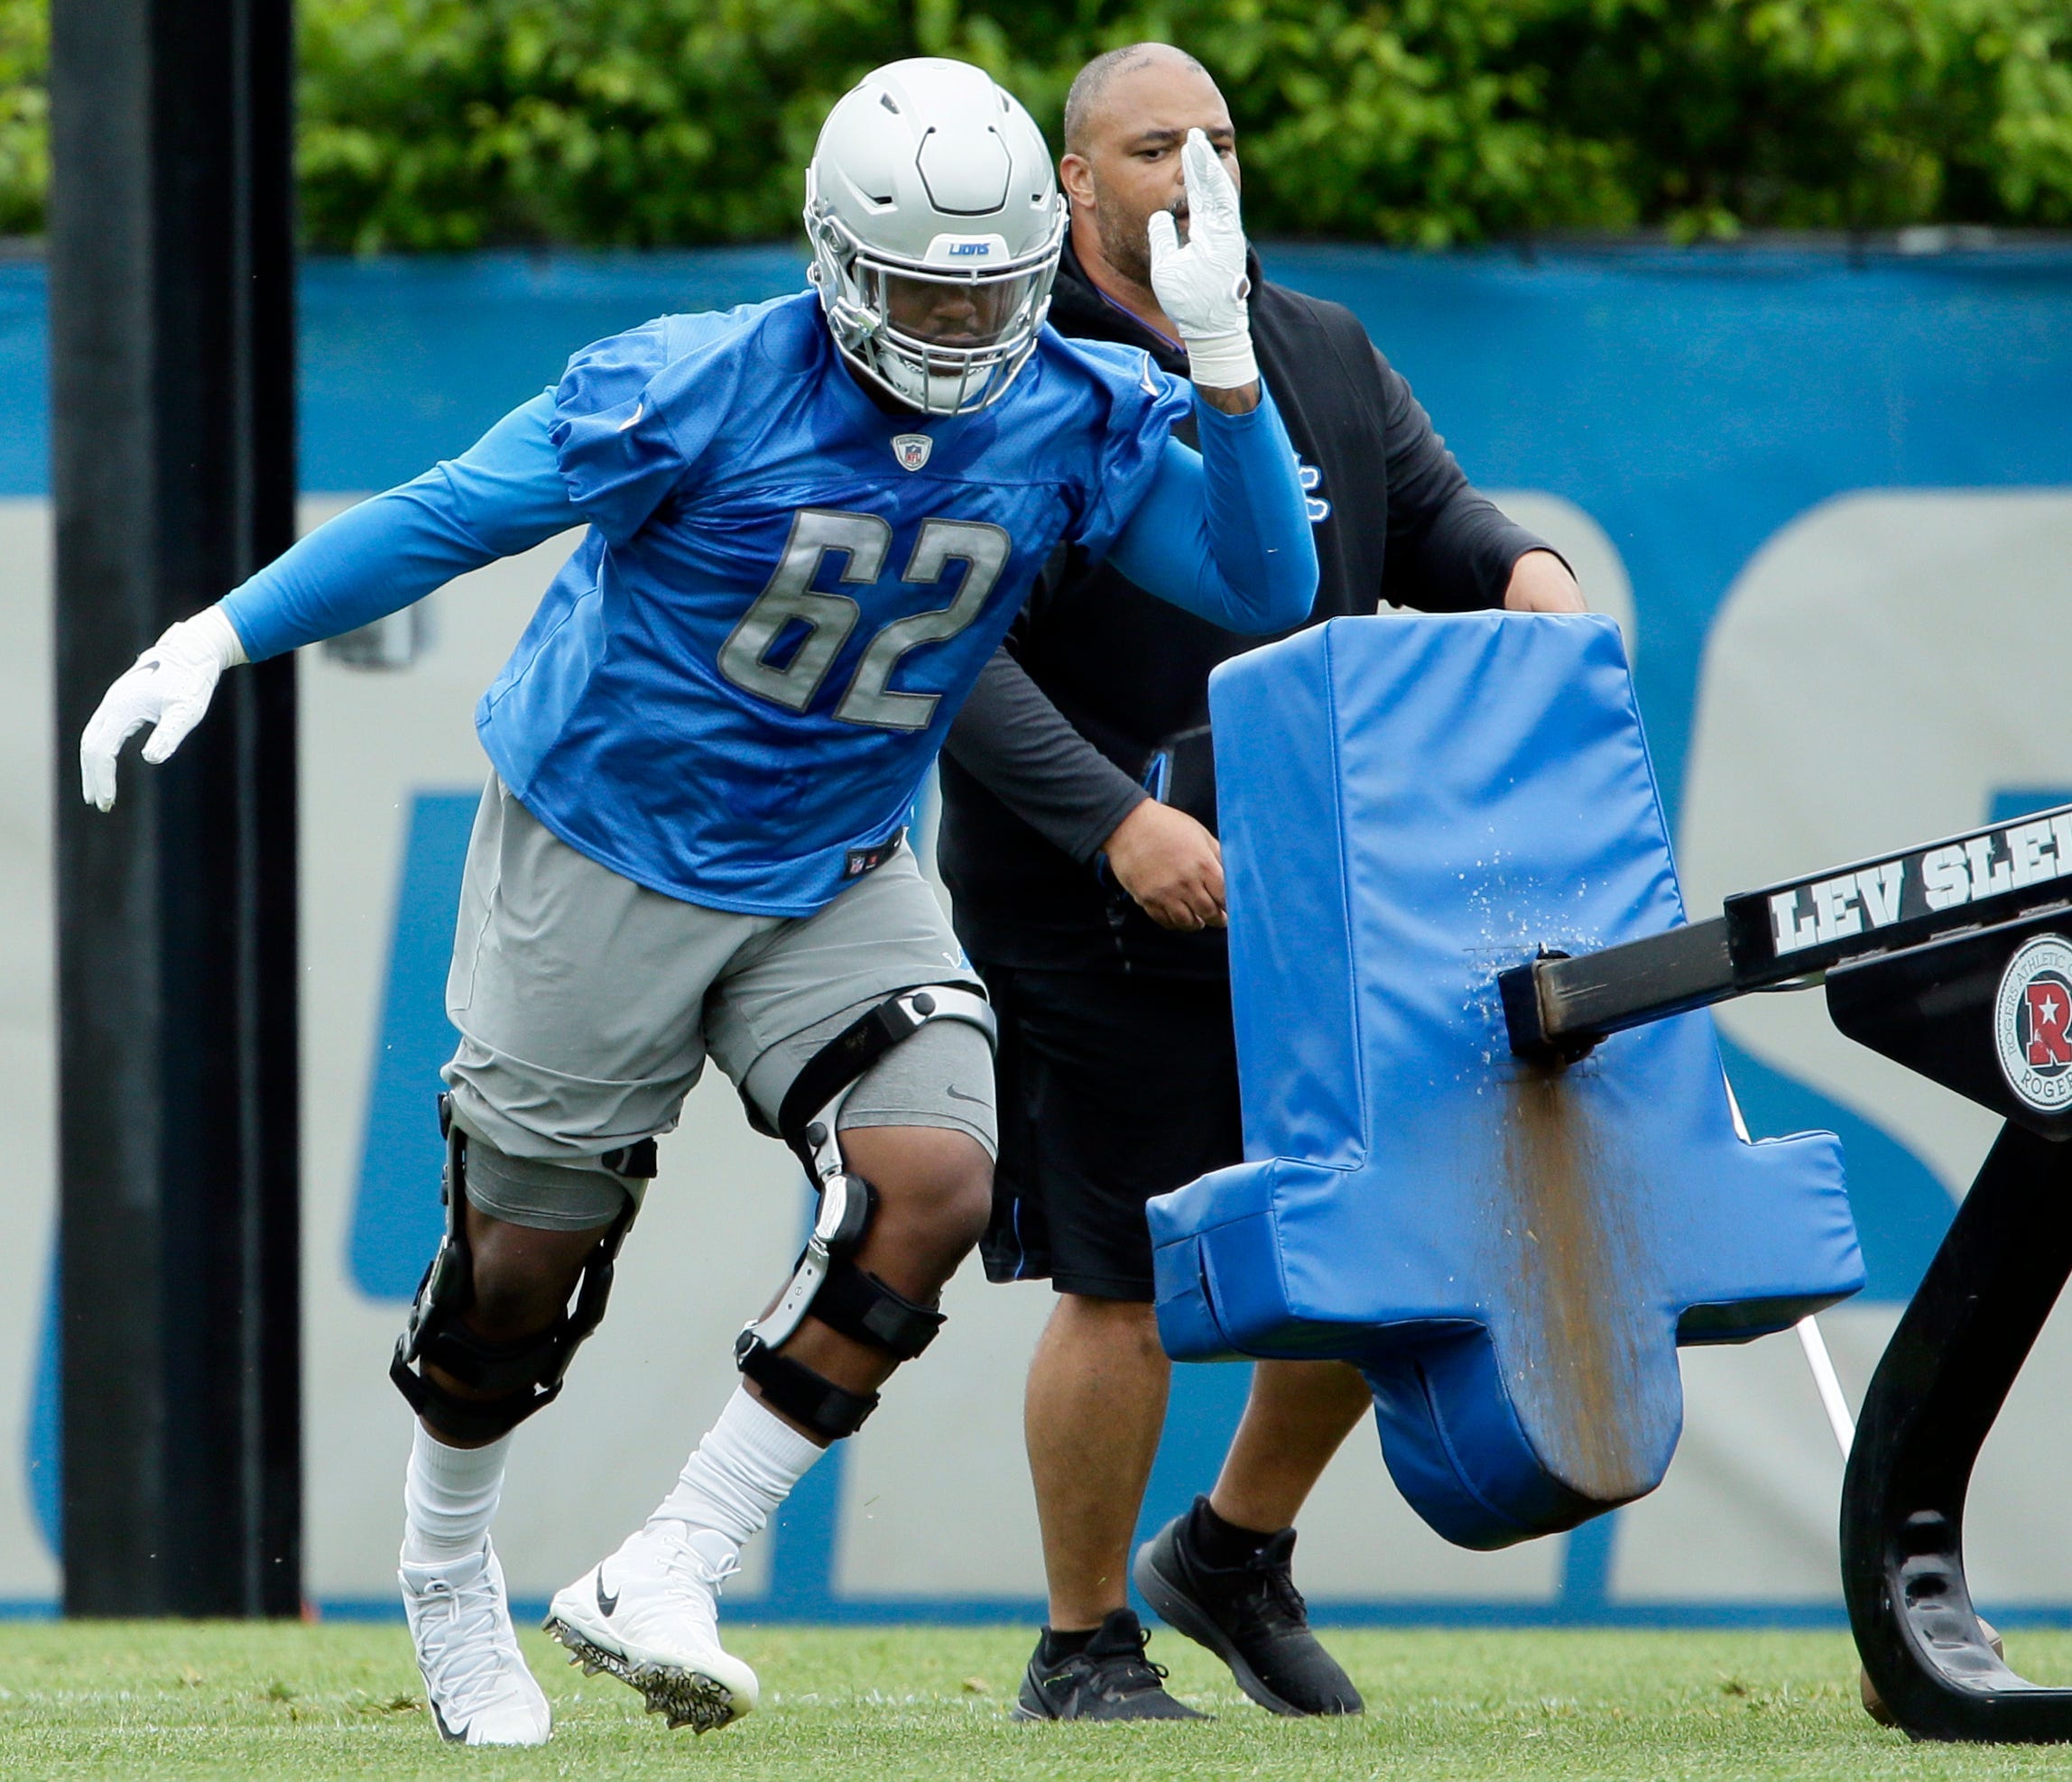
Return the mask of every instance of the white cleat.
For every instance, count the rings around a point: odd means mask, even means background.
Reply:
[[[699,1733],[728,1725],[757,1706],[758,1681],[748,1665],[720,1648],[716,1610],[721,1585],[737,1568],[737,1560],[724,1537],[708,1531],[696,1535],[678,1519],[658,1519],[628,1538],[613,1555],[553,1597],[544,1626],[588,1672],[605,1671],[642,1694],[651,1713],[662,1713],[671,1728],[688,1725]]]
[[[552,1723],[549,1704],[517,1648],[502,1570],[486,1541],[481,1553],[467,1559],[437,1565],[402,1564],[399,1583],[430,1710],[442,1739],[472,1746],[538,1746],[547,1742]]]

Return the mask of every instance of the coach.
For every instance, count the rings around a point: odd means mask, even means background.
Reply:
[[[1049,1276],[1059,1296],[1028,1374],[1024,1420],[1049,1584],[1049,1617],[1020,1695],[1020,1713],[1035,1718],[1188,1718],[1194,1713],[1164,1691],[1126,1597],[1128,1548],[1162,1427],[1170,1367],[1158,1343],[1145,1201],[1242,1157],[1206,686],[1215,664],[1258,642],[1163,606],[1105,567],[1056,560],[953,729],[944,762],[940,858],[959,934],[989,986],[1001,1019],[1001,1150],[985,1267],[998,1282]],[[1349,311],[1270,282],[1250,266],[1252,336],[1302,464],[1322,575],[1310,623],[1393,605],[1426,609],[1582,610],[1567,565],[1472,488],[1418,402]],[[1139,1552],[1135,1578],[1160,1614],[1224,1657],[1252,1698],[1284,1714],[1358,1712],[1360,1695],[1311,1634],[1290,1572],[1295,1514],[1343,1438],[1370,1408],[1364,1380],[1343,1363],[1263,1362],[1215,1489]],[[1215,82],[1194,59],[1164,44],[1139,44],[1098,57],[1079,73],[1068,97],[1060,175],[1073,214],[1050,319],[1067,335],[1129,344],[1183,376],[1188,359],[1150,286],[1146,222],[1161,209],[1185,220],[1179,149],[1189,126],[1202,128],[1236,178],[1234,127]]]

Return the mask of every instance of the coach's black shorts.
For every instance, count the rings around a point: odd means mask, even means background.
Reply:
[[[1001,1021],[997,1078],[1000,1136],[993,1222],[982,1247],[987,1275],[996,1282],[1049,1277],[1058,1291],[1146,1303],[1155,1297],[1145,1200],[1241,1159],[1242,1143],[1228,988],[1225,982],[1003,967],[978,964]]]

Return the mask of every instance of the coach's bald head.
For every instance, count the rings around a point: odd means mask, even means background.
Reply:
[[[1168,43],[1141,42],[1106,52],[1089,62],[1076,78],[1067,97],[1059,179],[1071,202],[1073,245],[1083,266],[1107,294],[1159,326],[1162,323],[1149,282],[1148,218],[1158,209],[1170,210],[1185,230],[1186,207],[1179,151],[1189,128],[1201,128],[1235,180],[1238,177],[1233,125],[1216,83],[1197,60]]]
[[[1065,150],[1069,153],[1082,153],[1090,130],[1105,115],[1108,107],[1109,91],[1117,77],[1149,71],[1191,73],[1207,79],[1207,71],[1198,60],[1173,46],[1155,42],[1143,42],[1107,51],[1087,62],[1075,78],[1066,98],[1063,125]]]

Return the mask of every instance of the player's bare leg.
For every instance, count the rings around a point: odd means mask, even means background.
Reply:
[[[471,1329],[487,1340],[508,1343],[545,1330],[565,1306],[583,1265],[610,1227],[605,1225],[577,1231],[547,1230],[514,1224],[494,1217],[470,1203],[466,1209],[469,1246],[473,1260],[473,1304],[464,1318]],[[474,1396],[462,1382],[447,1376],[449,1388],[465,1396]]]
[[[745,1541],[757,1533],[833,1438],[804,1418],[771,1408],[755,1380],[745,1380],[689,1459],[678,1483],[640,1531],[552,1600],[547,1627],[587,1668],[606,1670],[642,1692],[651,1710],[700,1732],[724,1726],[755,1706],[759,1689],[752,1669],[720,1648],[716,1600]],[[855,1256],[856,1264],[911,1303],[932,1308],[954,1270],[976,1243],[991,1210],[991,1159],[983,1146],[962,1132],[930,1127],[857,1127],[842,1131],[846,1166],[876,1189],[876,1210]],[[883,1349],[855,1341],[809,1315],[774,1353],[846,1392],[867,1399],[899,1365]]]
[[[1133,1573],[1138,1587],[1165,1620],[1224,1658],[1250,1698],[1283,1714],[1335,1714],[1362,1711],[1358,1691],[1309,1630],[1305,1606],[1292,1579],[1293,1522],[1319,1476],[1347,1435],[1372,1408],[1367,1385],[1356,1370],[1341,1362],[1263,1362],[1255,1365],[1246,1408],[1214,1491],[1165,1528],[1137,1554]]]
[[[551,1730],[548,1706],[517,1648],[501,1570],[489,1537],[512,1435],[467,1438],[444,1434],[420,1418],[405,1485],[406,1526],[398,1577],[431,1712],[444,1738],[476,1745],[538,1745]],[[517,1343],[548,1330],[567,1303],[583,1264],[609,1228],[576,1232],[544,1231],[505,1223],[468,1205],[463,1209],[473,1270],[471,1302],[459,1318],[470,1334],[494,1345]],[[426,1370],[455,1398],[481,1402],[486,1396],[433,1365]]]
[[[879,1205],[856,1256],[857,1264],[910,1299],[930,1306],[982,1235],[992,1211],[992,1162],[982,1145],[960,1131],[919,1126],[845,1128],[841,1141],[849,1167],[878,1188]],[[780,1352],[853,1391],[867,1394],[883,1384],[899,1364],[882,1351],[857,1343],[809,1316]]]

